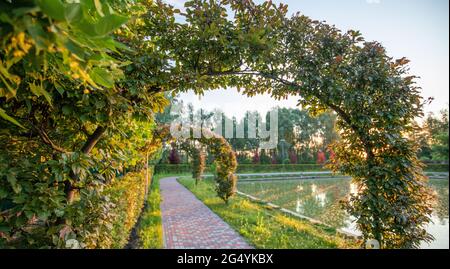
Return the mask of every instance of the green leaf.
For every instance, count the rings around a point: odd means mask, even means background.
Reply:
[[[11,227],[5,226],[1,225],[3,226],[0,226],[0,232],[5,232],[6,233],[10,231],[11,229]]]
[[[99,35],[106,35],[110,33],[114,30],[118,28],[128,20],[128,18],[126,17],[114,14],[110,14],[105,16],[101,18],[95,26],[95,32]]]
[[[55,209],[54,212],[57,217],[62,217],[64,214],[65,213],[63,209]]]
[[[69,105],[65,105],[62,107],[62,111],[64,115],[70,115],[72,111],[72,107],[68,106]]]
[[[75,22],[72,24],[84,33],[91,36],[95,36],[97,35],[95,31],[95,25],[90,23],[84,19],[75,23]]]
[[[35,214],[31,211],[27,210],[24,211],[26,217],[29,219],[31,219],[34,215]]]
[[[75,42],[73,41],[75,40],[68,39],[67,40],[65,43],[66,48],[71,52],[77,56],[79,57],[77,58],[83,59],[85,54],[85,50]]]
[[[24,22],[28,32],[31,36],[36,44],[36,48],[38,52],[41,50],[47,49],[47,48],[49,44],[49,38],[48,34],[44,31],[41,24],[34,23],[32,17],[26,15],[23,19]]]
[[[13,118],[6,114],[6,112],[4,110],[0,108],[0,117],[24,129],[26,129],[25,127],[18,122]]]
[[[94,0],[94,4],[97,11],[100,16],[104,16],[104,13],[102,11],[102,5],[100,1],[98,0]]]
[[[5,189],[1,188],[0,189],[0,199],[3,199],[7,197],[8,195],[8,193]]]
[[[65,8],[61,1],[59,0],[38,0],[37,3],[43,12],[51,18],[57,20],[65,20]]]
[[[15,175],[10,173],[7,176],[7,180],[10,184],[13,189],[14,192],[16,193],[20,193],[22,189],[21,186],[22,185],[17,184],[17,180]]]
[[[89,116],[86,114],[82,114],[84,115],[81,115],[79,119],[83,122],[85,122],[89,120]]]
[[[65,8],[65,14],[64,12],[65,17],[68,22],[72,22],[81,20],[83,15],[81,7],[81,5],[77,3],[72,3],[74,4],[67,4]]]
[[[63,94],[65,91],[64,87],[60,84],[57,82],[55,82],[54,85],[56,89],[60,94],[60,95],[64,95]]]
[[[42,211],[37,213],[38,217],[38,218],[44,221],[46,221],[51,214],[49,214],[51,213],[46,211]]]
[[[100,85],[108,88],[112,88],[114,85],[114,79],[112,75],[106,70],[102,68],[96,67],[97,68],[93,68],[89,74],[92,80],[96,83]]]
[[[9,92],[9,93],[4,94],[0,95],[2,97],[7,97],[7,99],[14,97],[16,94],[16,89],[11,86],[6,80],[6,79],[10,80],[14,78],[13,77],[8,71],[5,67],[4,69],[2,62],[0,60],[0,78],[3,83],[6,87]]]
[[[46,91],[42,85],[43,84],[37,85],[33,83],[28,83],[31,91],[33,93],[38,97],[42,95],[47,101],[50,105],[51,107],[52,105],[52,98],[48,92]]]

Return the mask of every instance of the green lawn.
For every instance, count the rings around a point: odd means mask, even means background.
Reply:
[[[193,178],[181,177],[178,181],[190,190],[214,212],[218,215],[257,248],[264,249],[300,249],[345,248],[356,248],[358,244],[355,240],[345,239],[337,234],[334,229],[320,225],[316,225],[306,221],[288,216],[279,211],[252,201],[240,196],[234,196],[227,206],[221,199],[217,197],[214,188],[214,183],[211,179],[200,182],[196,187]]]

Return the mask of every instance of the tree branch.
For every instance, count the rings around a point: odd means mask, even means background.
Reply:
[[[219,72],[211,72],[203,74],[209,76],[218,76],[241,75],[248,75],[259,76],[277,81],[285,85],[299,88],[301,87],[299,84],[280,78],[275,75],[267,73],[251,70],[247,70],[243,71],[239,70],[229,70],[231,71]],[[349,115],[343,110],[338,106],[331,103],[325,100],[322,100],[326,105],[332,109],[349,125],[352,130],[358,134],[366,149],[368,155],[373,155],[371,148],[372,148],[371,144],[366,137],[366,134],[357,127],[353,123]],[[319,96],[316,95],[317,98],[324,99]]]
[[[42,139],[44,143],[51,147],[53,149],[59,152],[63,153],[67,153],[68,151],[60,146],[56,144],[50,139],[48,135],[44,130],[33,125],[34,129],[36,129],[38,133],[40,138]]]
[[[107,128],[102,126],[98,126],[92,135],[89,136],[87,141],[85,143],[81,149],[81,151],[85,154],[89,154],[98,142],[103,134],[104,134]],[[76,190],[78,189],[73,183],[69,181],[65,181],[65,191],[67,200],[69,204],[73,202],[75,195]],[[75,182],[77,182],[78,178],[76,174],[71,171],[69,174],[70,178]]]
[[[105,132],[107,128],[102,126],[98,126],[94,132],[88,139],[83,146],[81,150],[83,153],[88,154],[90,153],[100,139],[101,137]]]

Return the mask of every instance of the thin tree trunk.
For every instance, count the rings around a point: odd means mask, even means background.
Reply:
[[[106,131],[106,127],[100,126],[98,126],[96,130],[94,132],[88,139],[82,148],[81,151],[86,154],[89,154],[91,151],[95,146],[105,132]]]
[[[85,143],[81,149],[81,153],[82,152],[89,155],[92,150],[99,141],[101,137],[105,132],[107,128],[102,126],[98,126],[92,135],[90,135],[88,139]],[[75,196],[76,190],[73,185],[72,183],[67,181],[65,185],[66,199],[70,205],[73,201]],[[77,181],[78,180],[77,175],[76,175],[72,172],[71,171],[70,176],[73,181]]]

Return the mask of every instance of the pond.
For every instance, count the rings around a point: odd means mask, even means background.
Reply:
[[[284,180],[256,181],[239,181],[238,186],[239,191],[246,193],[298,213],[321,221],[331,226],[356,234],[360,234],[355,225],[354,219],[345,212],[340,206],[340,201],[346,198],[349,193],[355,193],[357,189],[350,179],[322,178],[318,179]],[[427,226],[427,231],[435,237],[434,241],[430,243],[423,243],[421,248],[428,248],[449,249],[449,183],[448,179],[430,179],[430,184],[438,199],[434,203],[434,210],[432,216],[432,222]]]

